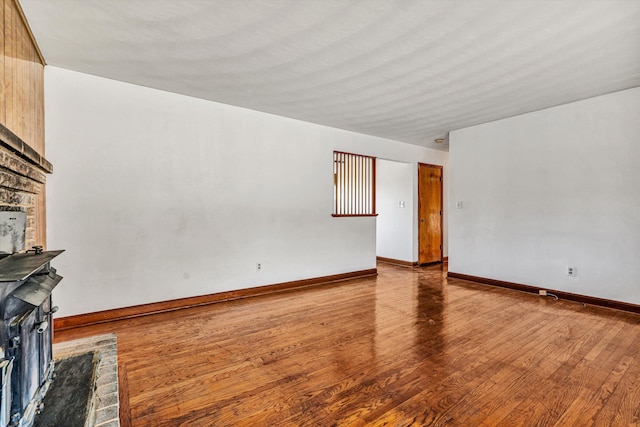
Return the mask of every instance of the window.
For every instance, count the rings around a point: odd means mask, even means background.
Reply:
[[[334,163],[333,174],[334,172],[334,205],[333,216],[375,216],[375,157],[366,156],[334,151],[333,159]]]

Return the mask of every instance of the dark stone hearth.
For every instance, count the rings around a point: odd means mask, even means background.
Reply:
[[[53,354],[56,361],[72,356],[93,352],[97,353],[97,364],[91,412],[87,421],[86,427],[119,427],[119,397],[117,347],[116,336],[112,334],[107,334],[53,344]]]
[[[95,370],[97,362],[96,352],[89,352],[57,360],[55,364],[55,377],[46,396],[44,409],[40,414],[36,415],[34,427],[83,427],[90,413],[91,403],[93,393]]]

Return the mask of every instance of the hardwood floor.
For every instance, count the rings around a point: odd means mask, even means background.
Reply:
[[[463,426],[624,426],[640,424],[640,316],[447,278],[441,266],[410,268],[380,264],[378,277],[348,281],[64,331],[56,333],[55,342],[104,333],[117,333],[120,366],[127,374],[132,426],[417,426],[440,425]]]

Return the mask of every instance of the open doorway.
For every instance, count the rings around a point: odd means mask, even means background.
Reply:
[[[414,255],[414,190],[415,168],[414,164],[388,160],[377,158],[376,163],[376,209],[378,214],[376,222],[376,253],[378,260],[412,266],[415,260]]]

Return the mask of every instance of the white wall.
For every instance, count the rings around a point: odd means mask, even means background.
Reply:
[[[142,87],[49,66],[45,70],[45,94],[47,157],[56,168],[47,181],[48,249],[67,249],[54,263],[65,278],[53,295],[63,316],[366,269],[375,268],[375,218],[332,218],[332,151],[339,150],[411,162],[447,163],[447,153]],[[255,271],[257,261],[263,264],[262,272]]]
[[[413,243],[413,227],[415,219],[414,215],[413,194],[415,190],[413,184],[413,175],[414,169],[411,164],[378,159],[376,165],[376,207],[378,215],[377,219],[376,252],[378,256],[398,260],[410,262],[414,262]],[[400,207],[400,201],[404,202],[404,207]]]
[[[450,271],[465,274],[526,284],[631,303],[640,304],[640,174],[640,87],[452,132],[450,136],[451,183],[450,192]],[[577,267],[577,277],[568,277],[565,271],[568,265]],[[463,202],[463,209],[455,209],[456,200]]]

